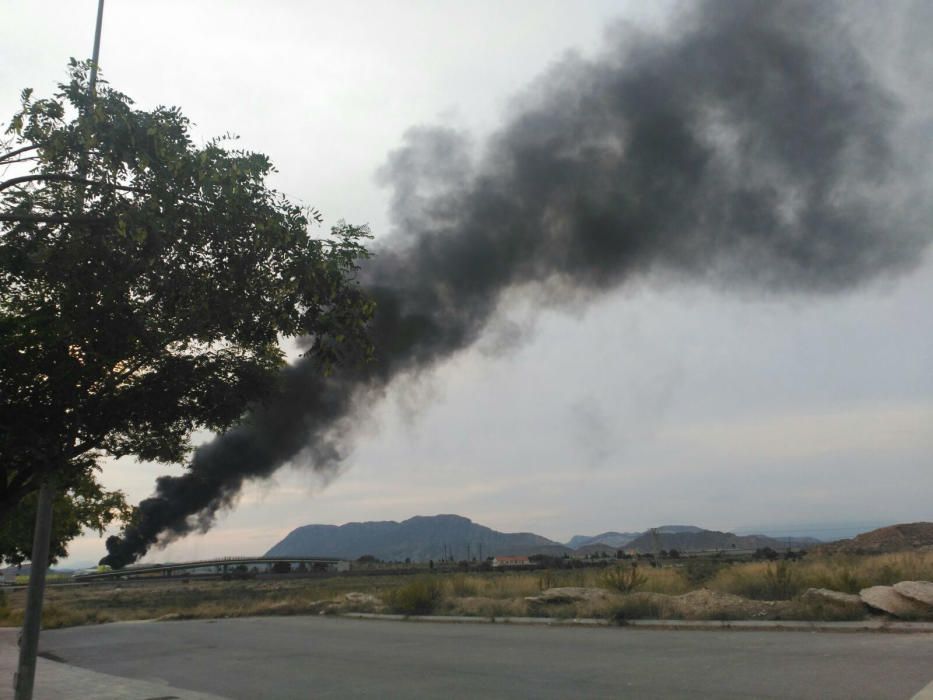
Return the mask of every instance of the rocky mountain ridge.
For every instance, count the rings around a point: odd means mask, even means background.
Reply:
[[[821,545],[818,550],[821,554],[876,554],[907,551],[933,551],[933,522],[915,522],[898,524],[880,528],[860,534],[855,537]]]
[[[368,555],[386,561],[470,560],[502,555],[522,555],[545,554],[556,557],[613,554],[620,549],[649,553],[674,549],[681,551],[772,548],[779,549],[788,546],[788,541],[756,535],[739,536],[732,533],[713,531],[690,525],[666,525],[641,533],[608,532],[593,536],[576,536],[569,541],[577,547],[571,547],[530,532],[504,533],[473,522],[464,516],[448,515],[416,516],[404,521],[353,522],[342,525],[308,525],[297,528],[267,551],[266,556],[314,556],[353,559]],[[790,545],[796,547],[816,542],[799,538]]]
[[[458,515],[438,515],[434,516],[416,516],[404,521],[354,522],[339,526],[329,525],[308,525],[295,529],[267,552],[265,556],[315,556],[353,559],[367,555],[388,561],[420,561],[450,559],[479,559],[491,556],[517,554],[548,554],[554,556],[572,553],[569,548],[534,533],[503,533],[475,523],[469,519]]]

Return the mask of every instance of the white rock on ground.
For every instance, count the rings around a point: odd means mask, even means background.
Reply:
[[[348,603],[359,605],[372,605],[379,606],[383,605],[383,601],[379,598],[373,595],[359,592],[350,592],[345,594],[344,599]]]
[[[893,588],[901,595],[929,606],[933,606],[933,582],[927,581],[903,581],[894,584]]]
[[[859,598],[871,607],[898,617],[912,617],[929,613],[929,607],[912,599],[906,597],[897,592],[892,586],[873,586],[860,591]]]
[[[810,588],[802,595],[802,599],[810,601],[826,602],[840,604],[863,604],[862,598],[858,595],[822,588]]]

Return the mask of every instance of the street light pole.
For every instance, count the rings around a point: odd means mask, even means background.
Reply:
[[[19,665],[14,678],[15,700],[32,700],[37,660],[37,656],[46,574],[48,566],[52,518],[53,492],[48,479],[42,483],[39,492],[33,546],[30,559],[31,565],[26,606],[20,644]]]
[[[49,557],[54,496],[51,475],[47,475],[40,487],[38,494],[37,511],[32,552],[30,557],[31,565],[23,627],[20,639],[20,650],[18,667],[13,680],[15,700],[32,700],[35,681],[39,636],[41,628],[41,619]],[[98,0],[98,5],[89,86],[89,90],[92,100],[95,93],[97,79],[104,0]]]
[[[92,97],[95,92],[97,79],[100,48],[100,44],[104,5],[104,0],[99,0],[96,21],[95,34],[92,55],[92,63],[89,81],[89,91]]]

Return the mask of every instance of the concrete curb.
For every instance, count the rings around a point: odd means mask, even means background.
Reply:
[[[857,632],[918,633],[933,633],[933,622],[904,622],[884,620],[873,620],[846,622],[772,621],[764,620],[630,620],[620,625],[604,619],[586,618],[494,617],[380,614],[372,613],[340,613],[338,617],[354,619],[396,621],[474,624],[514,624],[548,626],[625,627],[649,629],[763,631]]]
[[[524,617],[488,617],[466,616],[418,615],[382,614],[372,613],[337,613],[336,617],[359,619],[396,621],[480,624],[478,623],[518,624],[552,626],[612,626],[611,622],[605,619],[583,618],[565,619],[559,618]]]

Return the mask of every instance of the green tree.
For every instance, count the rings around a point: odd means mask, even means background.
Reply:
[[[122,491],[106,491],[97,479],[97,468],[89,463],[84,470],[74,469],[67,476],[69,482],[58,483],[54,502],[50,548],[50,564],[66,556],[68,544],[86,529],[93,530],[102,535],[108,525],[117,521],[128,521],[132,516],[132,509],[128,506]],[[35,493],[30,493],[19,502],[11,516],[0,522],[0,562],[17,565],[31,559],[33,540],[33,526],[36,516],[37,499]]]
[[[274,168],[265,155],[232,148],[232,136],[194,144],[187,120],[177,108],[136,109],[129,98],[101,82],[93,99],[88,91],[88,64],[71,61],[70,78],[50,99],[36,99],[25,89],[0,151],[0,259],[0,522],[14,514],[17,504],[52,475],[66,488],[105,454],[162,462],[182,462],[191,449],[190,436],[195,429],[224,430],[237,422],[251,405],[272,393],[284,359],[279,338],[303,335],[324,371],[334,363],[366,355],[365,327],[373,307],[354,279],[368,229],[340,223],[324,238],[310,238],[308,228],[321,220],[318,212],[294,205],[265,183]]]

